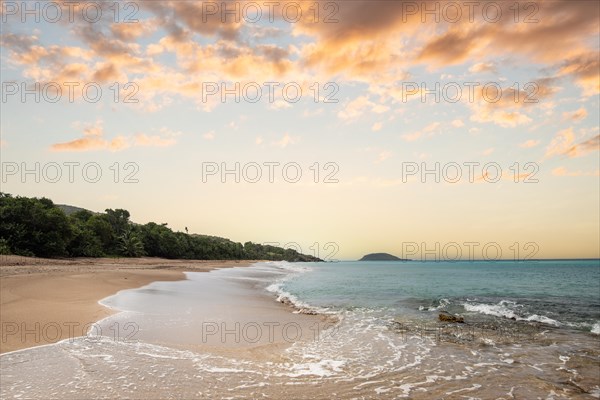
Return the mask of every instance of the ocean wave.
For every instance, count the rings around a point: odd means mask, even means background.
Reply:
[[[534,315],[529,316],[526,318],[521,318],[517,317],[517,320],[523,320],[535,322],[539,322],[550,325],[557,326],[557,327],[562,325],[562,323],[560,322],[545,316],[536,314],[532,314]]]
[[[291,263],[287,261],[270,261],[265,263],[270,266],[287,271],[293,272],[300,273],[308,272],[314,270],[310,267],[305,265],[300,265],[297,263]]]
[[[427,307],[423,306],[419,306],[419,311],[437,311],[446,307],[450,304],[450,300],[446,299],[447,298],[444,298],[440,299],[437,306],[433,306]]]
[[[592,326],[591,333],[598,335],[600,335],[600,321],[599,321]]]
[[[314,270],[307,266],[294,264],[284,261],[277,261],[275,262],[268,262],[268,265],[290,272],[289,274],[284,277],[277,280],[273,283],[266,287],[266,290],[276,295],[276,299],[277,301],[291,306],[296,309],[295,313],[312,314],[329,314],[333,313],[327,308],[317,307],[300,300],[298,297],[289,292],[284,289],[285,282],[299,275]]]
[[[521,321],[538,322],[554,326],[561,326],[564,325],[560,322],[551,318],[541,315],[535,314],[524,316],[519,315],[515,310],[524,307],[522,305],[510,300],[502,300],[496,304],[474,303],[470,303],[466,302],[462,304],[466,311],[489,315]]]
[[[297,297],[283,289],[283,282],[277,282],[267,286],[266,290],[277,295],[276,301],[288,304],[295,306],[297,308],[310,308],[310,305],[299,300]]]
[[[477,312],[482,314],[495,316],[500,317],[509,318],[513,318],[517,319],[518,315],[504,304],[501,302],[497,304],[471,303],[464,303],[462,304],[466,311],[473,312]]]

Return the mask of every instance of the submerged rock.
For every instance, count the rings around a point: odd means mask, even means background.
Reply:
[[[438,317],[440,321],[445,322],[460,323],[464,323],[464,319],[463,317],[454,315],[444,311],[440,312]]]

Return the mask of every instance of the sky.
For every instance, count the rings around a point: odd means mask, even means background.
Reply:
[[[2,86],[0,151],[2,167],[2,191],[16,195],[42,197],[96,211],[117,207],[129,210],[133,221],[167,223],[174,230],[222,236],[241,242],[270,243],[293,248],[328,260],[355,259],[372,252],[388,252],[404,258],[433,260],[472,259],[600,258],[599,50],[600,8],[598,1],[565,0],[559,1],[179,1],[2,2],[1,62]]]

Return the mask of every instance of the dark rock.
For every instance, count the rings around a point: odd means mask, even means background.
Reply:
[[[464,323],[464,319],[463,317],[454,315],[444,311],[444,312],[439,313],[439,320],[443,322],[460,323]]]

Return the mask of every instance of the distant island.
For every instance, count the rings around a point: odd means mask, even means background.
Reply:
[[[412,261],[409,259],[403,259],[395,256],[388,253],[373,253],[365,255],[358,261]]]

